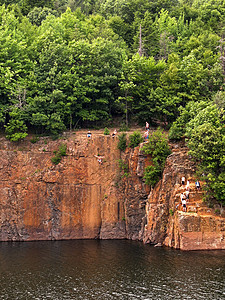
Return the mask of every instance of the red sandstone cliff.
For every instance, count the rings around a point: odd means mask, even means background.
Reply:
[[[147,195],[143,181],[136,174],[138,159],[138,151],[129,150],[126,154],[121,155],[117,147],[118,140],[109,136],[105,136],[96,132],[91,139],[86,138],[86,134],[79,133],[58,141],[53,141],[43,138],[34,145],[27,140],[20,143],[16,146],[2,138],[0,145],[0,188],[1,192],[0,201],[0,241],[7,241],[13,240],[17,241],[38,240],[99,238],[104,239],[138,239],[142,219],[145,213],[145,202]],[[54,165],[51,160],[61,143],[67,144],[67,154],[58,165]],[[119,167],[119,159],[129,163],[129,178],[122,178],[122,171]],[[96,155],[104,156],[102,165],[98,163]]]
[[[202,192],[196,192],[194,186],[194,177],[195,167],[188,156],[186,148],[176,145],[172,148],[173,153],[168,157],[162,179],[150,193],[143,180],[143,173],[145,166],[149,164],[149,158],[144,156],[140,148],[129,149],[123,154],[117,148],[117,137],[105,136],[97,131],[89,141],[85,133],[79,133],[66,136],[63,140],[53,141],[43,137],[34,145],[28,140],[15,145],[2,138],[0,144],[0,241],[14,241],[99,238],[104,239],[125,239],[142,240],[147,243],[155,244],[160,243],[164,245],[185,250],[210,249],[225,249],[225,215],[221,210],[221,215],[216,215],[214,210],[208,208],[202,201]],[[191,181],[190,199],[187,213],[182,212],[179,206],[180,200],[180,194],[183,190],[180,179],[184,175]],[[54,165],[51,160],[61,143],[67,144],[67,154],[58,165]],[[124,173],[119,165],[119,161],[127,165],[128,171]],[[95,155],[103,156],[103,165],[99,164]]]
[[[181,148],[175,145],[173,152],[167,159],[162,179],[151,192],[149,195],[146,208],[147,218],[147,223],[145,226],[143,239],[145,243],[161,244],[179,249],[186,250],[222,249],[225,249],[225,214],[223,209],[220,209],[220,215],[215,214],[215,209],[208,208],[206,204],[202,201],[203,195],[202,191],[196,191],[194,175],[195,171],[195,166],[188,155],[188,148]],[[190,198],[187,204],[187,212],[183,212],[180,203],[180,194],[186,190],[181,184],[181,177],[184,176],[190,181]]]

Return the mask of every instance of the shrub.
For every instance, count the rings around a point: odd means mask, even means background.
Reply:
[[[180,140],[185,133],[185,126],[183,124],[179,124],[178,120],[177,122],[176,120],[172,125],[169,132],[169,139],[172,140]]]
[[[174,215],[174,211],[171,209],[170,208],[169,213],[172,217]]]
[[[160,178],[161,174],[161,170],[160,169],[156,167],[151,165],[151,166],[146,167],[144,173],[144,177],[143,177],[145,181],[145,184],[149,185],[154,187],[156,183],[157,183]]]
[[[121,178],[126,177],[130,176],[129,175],[129,167],[127,163],[125,163],[125,161],[121,159],[120,158],[119,163],[120,172],[123,172],[122,176],[121,177]]]
[[[133,134],[132,133],[129,137],[129,147],[133,148],[138,146],[142,141],[143,143],[143,138],[140,132],[136,131],[134,131]]]
[[[110,135],[110,132],[108,128],[106,127],[104,130],[104,135]]]
[[[208,103],[205,101],[196,102],[190,101],[186,106],[185,108],[181,107],[179,109],[180,115],[177,119],[172,125],[169,132],[169,139],[172,140],[179,140],[184,136],[186,135],[186,127],[189,123],[192,119],[193,120],[198,113],[207,107]]]
[[[149,138],[149,143],[148,143],[143,146],[143,150],[144,154],[148,154],[152,156],[153,160],[159,165],[160,165],[161,169],[163,169],[165,164],[166,159],[169,154],[171,154],[171,151],[168,144],[166,136],[163,134],[161,129],[159,127]]]
[[[125,131],[129,131],[129,127],[124,123],[122,123],[119,130],[121,132]]]
[[[33,144],[39,141],[40,140],[39,137],[34,136],[30,141],[32,142],[30,143],[34,143]]]
[[[66,156],[67,145],[65,144],[61,144],[59,147],[59,152],[61,156]]]
[[[124,151],[125,151],[125,150],[127,146],[127,142],[126,135],[127,134],[123,133],[118,136],[119,140],[117,147],[119,150]]]
[[[145,183],[149,185],[153,186],[157,183],[161,176],[164,168],[166,159],[167,157],[171,152],[167,140],[165,136],[162,132],[163,131],[159,129],[153,133],[149,138],[149,143],[148,143],[143,146],[143,150],[144,154],[148,154],[152,156],[153,165],[149,166],[145,168],[144,175]]]
[[[52,163],[56,165],[59,163],[60,163],[62,156],[66,156],[67,145],[66,144],[62,144],[59,146],[59,150],[57,152],[55,151],[54,150],[55,156],[51,158]]]
[[[52,163],[56,165],[60,163],[61,159],[61,157],[59,153],[55,153],[57,154],[55,156],[51,158]]]

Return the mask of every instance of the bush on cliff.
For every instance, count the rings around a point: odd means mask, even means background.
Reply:
[[[124,151],[125,151],[127,144],[126,134],[124,133],[123,133],[118,136],[119,140],[117,147],[119,150]]]
[[[138,131],[134,131],[133,134],[132,133],[129,137],[129,147],[133,148],[138,146],[142,141],[143,143],[143,138],[140,132]]]
[[[169,135],[170,139],[178,139],[183,136],[186,137],[187,145],[190,150],[189,153],[196,162],[198,166],[197,174],[198,178],[206,182],[205,188],[205,193],[204,197],[207,202],[211,203],[216,200],[225,205],[225,159],[224,161],[225,153],[225,129],[224,125],[225,117],[224,113],[225,105],[225,93],[219,92],[214,96],[213,101],[208,102],[202,101],[198,103],[192,102],[188,103],[184,109],[182,107],[180,116],[172,126]]]
[[[56,165],[60,163],[62,156],[66,156],[67,145],[66,144],[62,144],[59,146],[59,150],[55,152],[55,157],[54,155],[51,159],[52,163]]]
[[[104,130],[104,135],[110,135],[110,132],[108,128],[106,127]]]
[[[188,143],[189,153],[198,164],[198,173],[206,183],[205,188],[206,191],[205,198],[209,202],[215,199],[225,205],[225,132],[223,112],[219,109],[214,105],[209,105],[208,107],[198,113],[194,119],[188,125],[186,130],[189,138]]]
[[[161,171],[158,165],[157,166],[153,165],[149,166],[148,166],[145,168],[144,175],[145,184],[149,185],[153,187],[154,187],[154,186],[159,180],[161,176]]]
[[[171,151],[168,144],[166,136],[163,134],[161,129],[157,129],[149,138],[149,142],[143,146],[143,150],[144,154],[146,154],[151,155],[152,159],[153,165],[149,166],[145,168],[144,175],[145,183],[149,185],[153,186],[157,183],[161,176],[164,168],[166,159],[167,157],[171,152]]]

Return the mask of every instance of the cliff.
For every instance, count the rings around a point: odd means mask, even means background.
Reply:
[[[142,146],[132,149],[128,149],[123,154],[117,149],[118,137],[105,136],[99,131],[95,131],[91,139],[87,138],[86,133],[81,131],[75,134],[65,135],[63,139],[55,141],[46,138],[42,138],[34,144],[28,139],[15,145],[1,137],[0,144],[0,187],[1,191],[0,200],[0,241],[7,241],[52,240],[67,239],[127,239],[140,240],[147,243],[164,245],[185,250],[210,249],[225,249],[225,216],[223,210],[217,215],[215,210],[207,207],[202,201],[202,191],[196,191],[194,185],[194,178],[195,166],[187,155],[187,149],[181,145],[171,145],[172,154],[168,157],[162,179],[151,192],[144,183],[143,176],[144,168],[151,163],[151,158],[144,156],[141,150]],[[180,194],[184,189],[181,184],[181,179],[183,175],[190,180],[190,199],[188,203],[187,212],[182,212],[180,204]],[[62,143],[67,145],[67,154],[58,165],[54,165],[51,159]],[[102,164],[98,162],[97,156],[102,157]]]
[[[108,136],[95,132],[90,140],[85,133],[80,132],[58,141],[52,141],[46,138],[41,138],[37,143],[33,144],[28,140],[21,142],[17,145],[11,143],[2,138],[0,145],[0,187],[1,191],[0,206],[0,241],[52,240],[57,239],[93,239],[97,238],[106,239],[138,239],[142,219],[145,214],[145,202],[147,198],[147,191],[142,179],[136,175],[138,160],[138,150],[131,150],[121,156],[120,152],[117,148],[117,137]],[[51,160],[61,143],[67,144],[67,154],[58,165],[54,165]],[[129,178],[125,177],[122,170],[119,166],[119,162],[129,163]],[[97,156],[102,156],[102,165],[98,161]]]
[[[225,249],[225,214],[223,209],[219,206],[216,208],[209,208],[203,201],[203,192],[201,188],[198,192],[195,187],[195,166],[188,154],[188,150],[185,146],[179,145],[172,145],[172,153],[167,159],[162,178],[149,195],[146,208],[147,222],[145,228],[143,240],[146,243],[160,244],[183,250],[196,250],[219,249]],[[185,191],[185,186],[182,186],[181,181],[183,175],[186,179],[190,181],[190,194],[187,203],[187,212],[183,212],[179,195]],[[205,184],[201,182],[201,187]]]

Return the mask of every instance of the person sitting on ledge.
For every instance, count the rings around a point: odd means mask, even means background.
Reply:
[[[87,136],[89,138],[91,138],[92,135],[90,131],[88,131]]]
[[[187,209],[186,204],[186,199],[184,198],[183,197],[182,202],[183,212],[186,212]]]
[[[198,190],[200,190],[200,184],[198,180],[195,182],[196,188]]]
[[[96,157],[99,164],[102,164],[102,158],[104,158],[104,156],[94,155]]]
[[[117,133],[117,132],[116,128],[112,134],[113,139]]]

